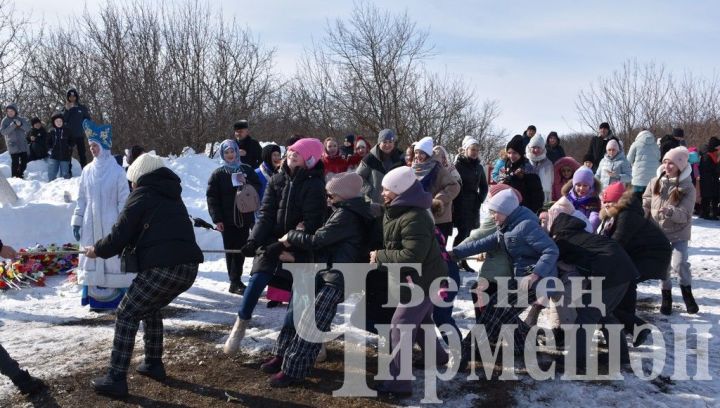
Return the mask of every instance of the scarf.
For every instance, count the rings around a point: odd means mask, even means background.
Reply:
[[[422,163],[414,162],[412,166],[415,172],[416,178],[421,181],[434,169],[437,162],[432,158]]]
[[[238,146],[236,142],[229,139],[225,139],[221,144],[220,148],[221,158],[223,162],[223,167],[227,173],[231,173],[230,174],[238,172],[242,164]],[[227,149],[231,149],[235,151],[235,159],[231,162],[225,161],[224,154]]]

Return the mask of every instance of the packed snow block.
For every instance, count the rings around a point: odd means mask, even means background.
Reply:
[[[18,196],[12,187],[9,183],[4,175],[0,175],[0,203],[3,204],[12,205],[16,204],[18,200]]]

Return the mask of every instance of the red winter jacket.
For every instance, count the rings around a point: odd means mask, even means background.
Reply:
[[[336,174],[345,172],[348,168],[348,161],[341,156],[339,154],[333,157],[329,157],[326,153],[323,153],[321,161],[323,162],[325,175],[332,173]]]

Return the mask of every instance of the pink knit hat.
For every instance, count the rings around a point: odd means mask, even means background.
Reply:
[[[320,161],[324,148],[322,142],[314,138],[304,138],[299,140],[289,147],[288,150],[298,153],[304,160],[307,168],[311,169]]]
[[[675,164],[678,168],[681,173],[688,165],[689,156],[689,152],[687,148],[683,146],[679,146],[668,151],[663,158],[663,161],[669,160]]]
[[[337,174],[328,181],[326,185],[326,189],[327,193],[337,196],[345,200],[361,196],[361,190],[363,183],[363,178],[354,172],[346,172]]]
[[[614,203],[618,202],[626,190],[625,185],[621,182],[616,182],[611,184],[603,191],[602,196],[602,201],[605,203]]]

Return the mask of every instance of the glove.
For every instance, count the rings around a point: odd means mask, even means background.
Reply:
[[[251,240],[249,240],[241,249],[243,255],[247,257],[254,257],[256,253],[257,247],[255,241]]]
[[[79,226],[73,226],[73,234],[76,240],[76,241],[80,241],[81,237],[81,227]]]
[[[265,247],[265,255],[270,258],[278,258],[281,252],[285,249],[284,245],[280,242],[276,242]]]

